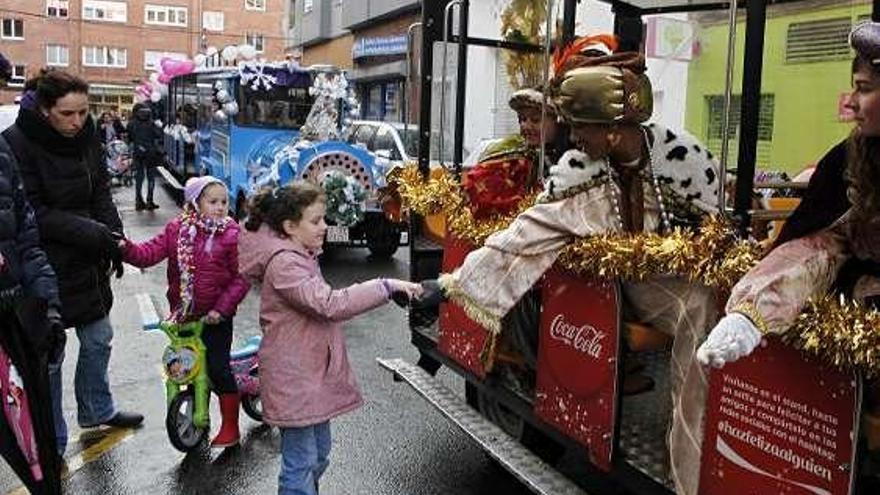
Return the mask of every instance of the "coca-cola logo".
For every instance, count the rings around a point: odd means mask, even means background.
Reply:
[[[592,358],[598,359],[602,353],[603,349],[603,340],[607,334],[588,324],[577,326],[565,321],[563,314],[557,314],[552,321],[550,329],[550,336],[555,340],[559,341]]]

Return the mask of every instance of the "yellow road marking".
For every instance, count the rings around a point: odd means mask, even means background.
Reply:
[[[63,479],[68,479],[76,472],[86,465],[96,460],[129,438],[134,434],[134,430],[130,428],[109,428],[101,440],[78,453],[67,460],[67,470],[62,476]],[[25,487],[22,486],[7,493],[7,495],[26,495],[29,493]]]

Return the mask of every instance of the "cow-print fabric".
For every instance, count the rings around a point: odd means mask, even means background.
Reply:
[[[676,224],[687,225],[699,224],[701,217],[718,210],[719,178],[719,166],[708,149],[687,132],[675,132],[653,122],[645,127],[646,135],[652,158],[652,168],[664,197],[664,205]],[[564,153],[557,164],[550,168],[544,191],[538,199],[543,202],[556,201],[589,189],[609,180],[608,169],[604,160],[592,160],[586,153],[573,149]],[[651,180],[646,172],[643,179]]]

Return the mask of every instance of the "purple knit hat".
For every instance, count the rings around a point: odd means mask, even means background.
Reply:
[[[206,174],[205,176],[195,177],[188,179],[185,185],[184,194],[185,203],[190,204],[196,207],[199,198],[203,191],[208,185],[215,184],[221,185],[225,188],[226,186],[224,182],[217,178]]]

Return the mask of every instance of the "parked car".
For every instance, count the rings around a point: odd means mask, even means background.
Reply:
[[[395,166],[401,166],[408,162],[416,162],[418,155],[419,128],[416,124],[405,125],[399,122],[392,122],[359,120],[352,123],[348,132],[347,140],[350,144],[363,147],[372,153],[377,157],[377,162],[386,161],[389,169]],[[439,138],[436,132],[432,135],[431,154],[432,164],[438,163]],[[452,144],[451,139],[444,148],[444,162],[448,164],[452,163]],[[465,157],[468,154],[465,148]]]

